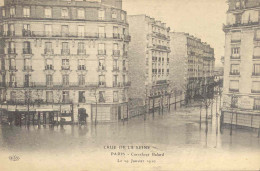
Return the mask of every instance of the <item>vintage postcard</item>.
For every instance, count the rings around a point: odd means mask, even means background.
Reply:
[[[165,171],[180,170],[190,171],[199,170],[260,170],[260,0],[0,0],[0,171],[72,171],[127,170]]]

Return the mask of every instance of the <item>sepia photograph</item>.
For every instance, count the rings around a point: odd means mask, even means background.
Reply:
[[[0,0],[0,171],[155,171],[240,171],[245,170],[260,171],[260,0]]]

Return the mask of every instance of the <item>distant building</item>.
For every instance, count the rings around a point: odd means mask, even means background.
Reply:
[[[195,37],[186,33],[178,32],[170,33],[171,41],[170,45],[171,49],[170,57],[170,67],[171,71],[169,75],[170,75],[171,86],[173,86],[185,93],[186,104],[190,99],[192,99],[198,95],[201,95],[204,86],[206,86],[214,82],[214,70],[215,62],[214,53],[214,49],[210,47],[207,43],[202,42],[201,39]]]
[[[154,108],[159,107],[160,104],[167,105],[169,97],[168,91],[169,83],[169,75],[170,71],[169,64],[170,42],[169,32],[170,28],[164,23],[148,16],[144,15],[128,15],[129,27],[129,31],[131,35],[131,42],[129,45],[129,78],[132,83],[129,92],[129,98],[134,99],[142,99],[143,105],[150,106],[147,108],[152,109],[154,105]]]
[[[0,43],[1,72],[0,80],[2,89],[0,96],[2,107],[8,110],[9,113],[17,114],[30,112],[30,116],[39,113],[48,120],[77,122],[80,110],[89,114],[89,120],[107,121],[116,121],[127,117],[127,105],[128,101],[127,92],[130,84],[128,80],[128,44],[130,40],[126,12],[122,10],[122,0],[94,0],[88,1],[84,0],[23,0],[15,1],[5,0],[5,6],[0,8]]]
[[[224,73],[224,91],[223,89],[224,99],[222,113],[224,116],[224,123],[232,123],[238,125],[249,127],[259,128],[260,108],[260,24],[259,20],[260,8],[260,2],[257,0],[244,0],[240,1],[236,0],[228,0],[229,7],[227,14],[227,22],[223,29],[225,33],[225,50]]]

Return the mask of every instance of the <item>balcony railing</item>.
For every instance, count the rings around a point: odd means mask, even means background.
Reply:
[[[131,82],[127,81],[129,82],[123,82],[123,85],[126,86],[131,86]]]
[[[98,85],[102,87],[106,86],[106,82],[100,81]]]
[[[10,82],[8,83],[9,87],[17,87],[17,82]]]
[[[160,45],[156,45],[156,48],[166,50],[168,50],[168,47],[166,46]]]
[[[98,33],[98,38],[106,38],[106,33]]]
[[[260,93],[260,90],[251,90],[251,93]]]
[[[9,66],[9,70],[16,70],[16,66]]]
[[[120,37],[120,34],[116,33],[113,33],[113,38],[116,39],[120,39],[121,35]]]
[[[126,51],[124,51],[123,54],[123,56],[128,56],[128,52]]]
[[[106,67],[104,66],[99,66],[98,69],[98,71],[106,71]]]
[[[254,105],[253,110],[260,110],[260,105]]]
[[[86,49],[78,49],[77,51],[78,55],[85,55],[86,53]]]
[[[35,87],[35,83],[33,82],[24,82],[24,87]]]
[[[61,49],[61,54],[64,55],[69,55],[70,53],[70,49]]]
[[[253,71],[252,76],[260,76],[260,73],[258,72],[254,72]]]
[[[46,65],[45,68],[45,70],[54,70],[54,66],[52,65]]]
[[[119,71],[119,67],[115,66],[113,66],[113,70],[114,72]]]
[[[70,66],[61,66],[61,70],[70,70]]]
[[[15,36],[15,31],[7,31],[7,35],[10,36]]]
[[[22,33],[23,36],[26,37],[30,37],[32,33],[30,30],[23,30]]]
[[[23,48],[23,54],[32,54],[32,49],[30,48]]]
[[[253,59],[260,59],[260,56],[253,56]]]
[[[78,68],[78,70],[86,70],[86,66],[84,65],[79,65]]]
[[[120,50],[113,50],[113,55],[116,56],[120,56]]]
[[[230,56],[230,59],[240,59],[240,56]]]
[[[15,54],[16,53],[16,49],[14,48],[8,48],[8,54]]]
[[[231,70],[230,75],[240,75],[240,72],[236,71],[232,71]]]
[[[106,55],[106,50],[98,50],[98,55]]]
[[[234,40],[235,39],[231,40],[231,43],[237,43],[241,42],[241,39],[236,39]]]
[[[239,92],[239,89],[235,89],[229,88],[229,91],[232,92]]]
[[[24,71],[32,71],[32,66],[24,66]]]
[[[44,54],[54,54],[54,50],[52,49],[44,49]]]

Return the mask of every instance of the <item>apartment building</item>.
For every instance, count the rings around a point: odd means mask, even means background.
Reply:
[[[169,81],[168,83],[170,70],[169,66],[170,40],[169,34],[170,28],[166,26],[166,24],[156,20],[155,19],[145,15],[128,15],[129,27],[129,31],[131,35],[131,42],[129,45],[129,78],[132,82],[131,86],[129,90],[129,97],[132,100],[137,99],[142,100],[144,106],[148,109],[158,108],[160,105],[165,107],[168,103],[169,94],[168,93]]]
[[[128,46],[130,39],[126,12],[122,10],[122,0],[32,0],[34,1],[23,0],[15,1],[5,0],[5,5],[0,8],[0,42],[1,74],[0,78],[1,86],[1,106],[9,113],[14,115],[19,114],[29,113],[29,119],[36,114],[50,121],[60,121],[77,122],[81,113],[86,113],[89,115],[88,120],[107,121],[116,121],[127,117],[128,89],[130,84],[128,80]]]
[[[224,88],[223,92],[224,98],[224,102],[222,112],[224,116],[224,123],[229,123],[249,127],[259,128],[260,114],[260,26],[259,22],[260,14],[260,2],[255,0],[240,1],[236,0],[229,0],[228,2],[229,8],[227,12],[227,20],[226,25],[222,26],[225,33],[225,47],[224,70]]]
[[[171,41],[170,46],[171,50],[170,57],[170,68],[171,70],[169,78],[170,78],[172,88],[185,93],[185,99],[186,103],[187,103],[198,95],[201,95],[206,85],[208,87],[214,82],[214,68],[215,64],[214,49],[200,39],[186,33],[180,32],[171,32],[170,35]]]

